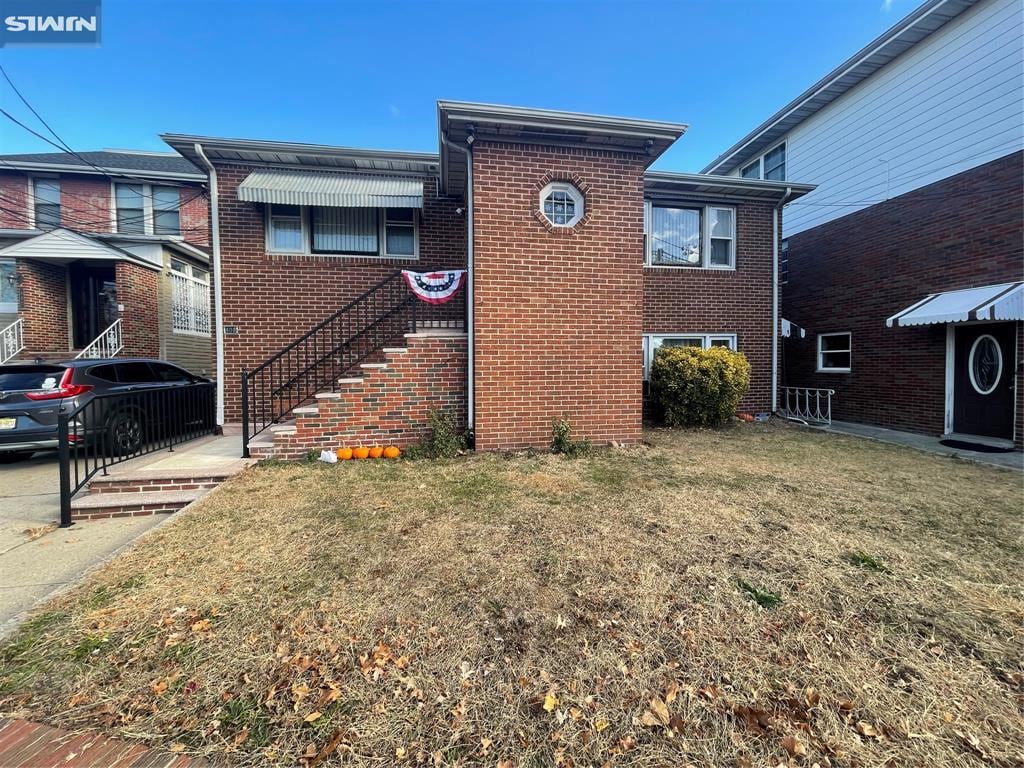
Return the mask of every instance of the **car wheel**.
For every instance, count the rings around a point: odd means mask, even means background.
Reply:
[[[144,431],[142,419],[138,413],[123,411],[116,414],[111,418],[108,428],[108,446],[110,454],[114,456],[125,456],[138,452],[144,444]]]
[[[32,456],[34,452],[30,451],[19,451],[15,452],[8,452],[0,453],[0,464],[6,464],[13,463],[27,459]]]

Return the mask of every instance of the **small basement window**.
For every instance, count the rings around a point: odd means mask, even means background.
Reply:
[[[848,332],[818,334],[818,357],[817,372],[849,373],[851,369],[852,341],[852,334]]]
[[[573,227],[584,215],[584,200],[582,194],[571,184],[563,182],[553,182],[544,187],[540,194],[540,208],[545,218],[553,225],[557,227]]]
[[[643,339],[644,351],[644,381],[648,379],[651,366],[656,352],[660,347],[691,346],[703,349],[714,347],[724,347],[735,351],[737,347],[737,338],[735,334],[681,334],[665,335],[645,334]]]

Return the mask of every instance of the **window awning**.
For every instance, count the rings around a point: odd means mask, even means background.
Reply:
[[[886,320],[886,326],[893,327],[962,322],[974,320],[1024,320],[1024,282],[1014,282],[938,293],[930,295]]]
[[[419,179],[305,171],[267,169],[254,171],[238,186],[237,197],[242,201],[279,204],[336,207],[408,208],[423,208],[423,181]]]

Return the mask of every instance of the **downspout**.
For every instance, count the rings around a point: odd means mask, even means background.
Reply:
[[[787,186],[784,196],[773,209],[772,225],[773,229],[772,290],[772,335],[771,358],[771,413],[775,414],[778,408],[778,378],[779,356],[779,296],[780,292],[779,279],[779,214],[785,204],[792,195],[791,187]]]
[[[219,231],[219,200],[217,174],[214,166],[208,159],[199,143],[195,143],[193,148],[207,169],[210,181],[211,219],[211,230],[214,290],[214,309],[216,317],[215,329],[216,377],[216,425],[224,426],[225,377],[222,298],[221,258]]]
[[[467,427],[470,432],[474,431],[475,421],[475,344],[474,321],[474,206],[473,183],[472,134],[467,139],[467,147],[462,147],[450,142],[443,132],[440,137],[444,146],[462,153],[466,156],[467,166],[467,257],[466,315],[467,335]]]

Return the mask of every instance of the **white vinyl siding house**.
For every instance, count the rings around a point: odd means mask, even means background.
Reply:
[[[818,189],[786,208],[783,236],[787,237],[888,199],[981,165],[1024,148],[1021,116],[1024,110],[1024,20],[1020,0],[983,0],[933,33],[830,104],[815,113],[777,140],[786,146],[786,177],[819,185]],[[752,158],[730,172],[737,177],[757,159]]]

